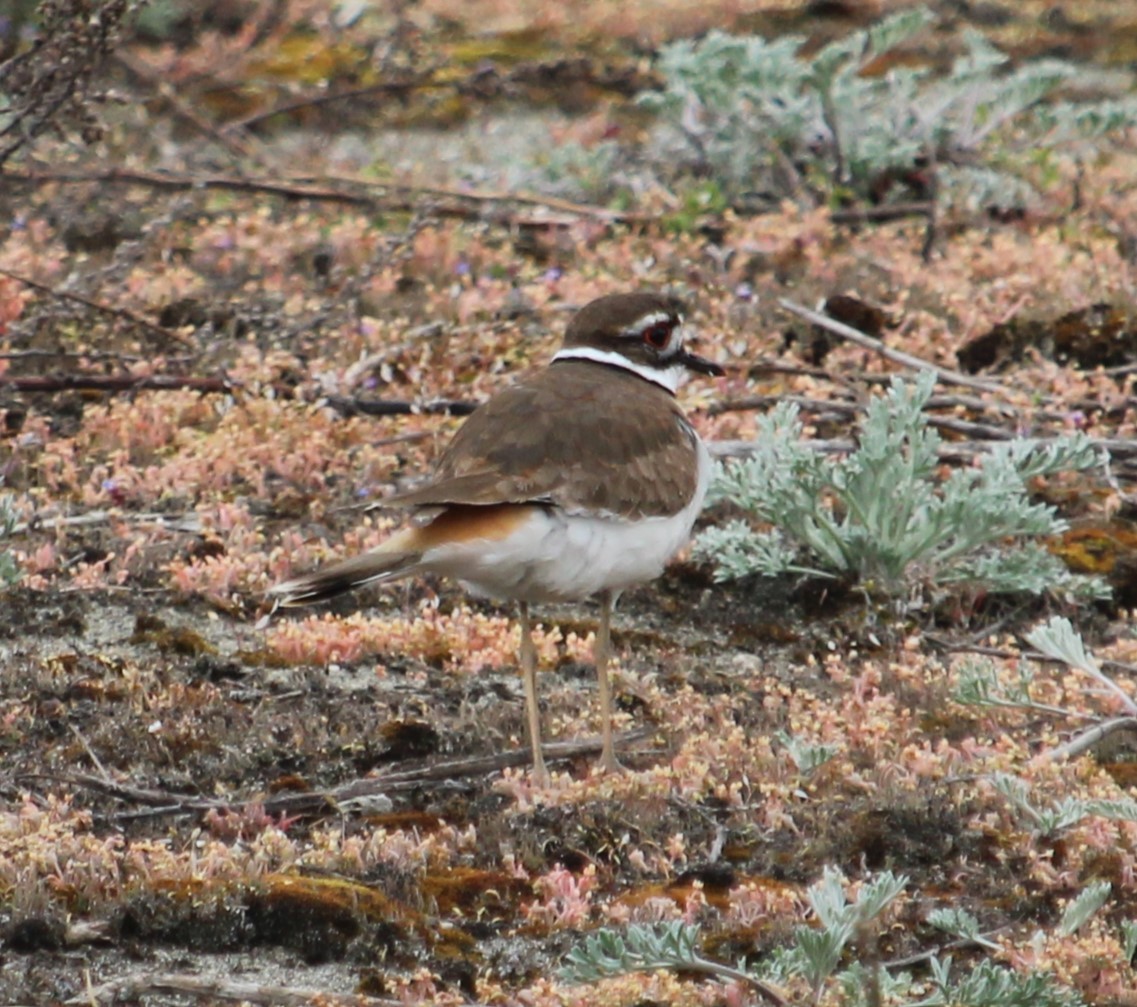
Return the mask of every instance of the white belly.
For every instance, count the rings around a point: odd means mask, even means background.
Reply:
[[[710,475],[711,461],[703,443],[697,442],[699,475],[696,492],[686,507],[675,515],[631,521],[616,518],[568,513],[552,508],[534,508],[530,519],[502,540],[476,539],[436,546],[423,555],[417,568],[458,579],[473,590],[497,598],[532,602],[578,600],[606,589],[617,591],[659,576],[668,560],[686,544],[704,499]]]

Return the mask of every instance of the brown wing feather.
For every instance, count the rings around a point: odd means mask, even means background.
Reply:
[[[628,518],[670,515],[682,509],[696,489],[695,438],[669,392],[625,370],[586,362],[564,360],[501,392],[467,418],[441,457],[433,479],[423,487],[388,499],[388,503],[415,508],[452,504],[485,505],[539,501],[569,510],[598,510]]]

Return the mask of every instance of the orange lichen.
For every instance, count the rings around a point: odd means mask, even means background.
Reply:
[[[455,914],[472,919],[508,919],[515,914],[518,900],[531,892],[533,887],[526,881],[506,872],[472,868],[454,867],[446,871],[427,873],[418,884],[424,898],[434,905],[441,916]]]

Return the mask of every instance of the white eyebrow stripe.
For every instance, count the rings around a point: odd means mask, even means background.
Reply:
[[[634,324],[627,327],[623,330],[623,334],[630,336],[641,334],[656,324],[670,322],[677,317],[676,327],[682,326],[683,320],[682,316],[674,316],[670,313],[665,311],[658,311],[642,317]]]

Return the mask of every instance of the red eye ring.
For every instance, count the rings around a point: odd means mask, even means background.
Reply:
[[[672,330],[672,325],[667,322],[660,322],[648,327],[643,333],[643,341],[651,347],[657,350],[661,350],[666,347],[670,338]]]

